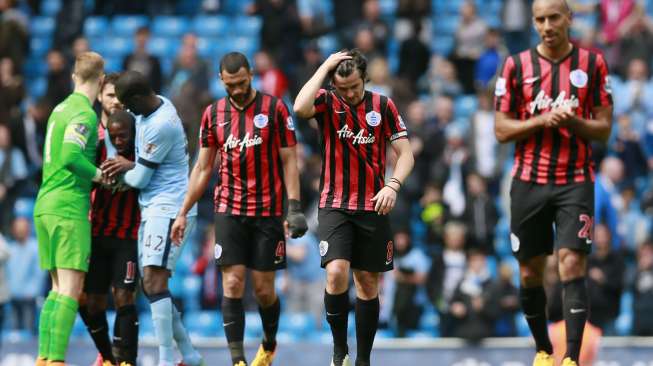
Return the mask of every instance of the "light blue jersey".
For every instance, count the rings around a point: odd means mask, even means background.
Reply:
[[[158,96],[164,102],[159,108],[147,117],[140,115],[136,117],[136,155],[138,163],[154,170],[153,174],[148,184],[140,190],[139,201],[143,218],[152,217],[160,217],[175,218],[179,209],[182,205],[188,187],[189,175],[189,159],[186,135],[175,107],[168,99]],[[196,216],[196,207],[192,208],[187,216]]]

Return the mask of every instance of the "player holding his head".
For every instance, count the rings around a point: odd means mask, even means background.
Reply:
[[[546,298],[541,282],[547,254],[557,251],[560,278],[563,285],[563,310],[566,327],[567,347],[563,362],[564,366],[578,365],[583,332],[589,309],[585,278],[586,272],[586,256],[591,250],[594,209],[594,167],[590,142],[595,141],[607,142],[611,130],[612,104],[607,65],[602,55],[573,45],[569,42],[569,30],[572,20],[572,14],[565,0],[536,0],[533,4],[533,22],[542,40],[536,47],[508,57],[496,82],[495,94],[496,114],[495,135],[501,143],[516,141],[511,198],[511,240],[513,253],[519,261],[521,282],[520,299],[525,316],[535,340],[537,351],[533,365],[540,366],[554,365],[552,346],[547,333]]]
[[[84,286],[85,304],[79,307],[79,312],[100,354],[103,364],[125,366],[136,365],[138,339],[138,315],[135,305],[135,294],[137,279],[137,236],[140,223],[140,211],[138,205],[138,191],[134,189],[120,190],[99,186],[94,189],[92,199],[92,248],[89,269]],[[107,140],[109,137],[118,155],[134,161],[134,142],[135,134],[134,117],[129,113],[119,109],[112,112],[104,122],[108,133],[98,143],[98,165],[107,160],[108,156]],[[116,311],[113,345],[109,337],[106,311],[108,304],[107,294],[111,288]],[[109,90],[106,79],[103,94]]]
[[[173,338],[181,352],[184,365],[194,366],[203,364],[202,358],[192,345],[181,320],[181,315],[174,305],[169,291],[168,282],[185,242],[172,243],[170,239],[170,229],[188,187],[189,160],[186,136],[180,119],[175,108],[169,100],[155,94],[146,78],[138,72],[128,71],[121,74],[116,83],[116,94],[121,103],[136,116],[136,163],[132,162],[119,155],[101,165],[108,177],[126,171],[120,178],[121,182],[140,190],[141,223],[138,235],[139,264],[142,272],[144,292],[150,302],[155,331],[159,346],[159,366],[173,366],[174,351]],[[196,208],[188,211],[187,239],[194,228],[196,216]]]
[[[42,183],[36,201],[34,215],[35,229],[39,245],[40,267],[50,272],[53,287],[49,293],[41,311],[39,325],[39,344],[37,365],[63,365],[70,336],[77,312],[79,300],[88,268],[91,249],[91,225],[88,218],[92,182],[102,181],[102,171],[94,165],[96,154],[97,132],[97,117],[92,107],[92,103],[99,93],[104,77],[104,60],[98,53],[84,52],[77,56],[72,77],[75,91],[61,103],[55,107],[48,121],[44,150]]]
[[[220,64],[220,75],[228,95],[207,107],[202,118],[200,138],[201,147],[198,160],[191,174],[189,189],[172,231],[174,241],[181,241],[186,222],[186,214],[200,198],[208,186],[216,157],[220,163],[218,173],[220,180],[215,189],[215,223],[216,237],[215,256],[222,273],[224,295],[222,305],[224,327],[234,366],[246,366],[243,344],[245,317],[242,300],[247,268],[251,269],[254,290],[262,321],[264,336],[252,366],[271,366],[276,347],[276,335],[280,313],[280,301],[275,292],[275,271],[286,267],[283,209],[284,192],[288,201],[288,212],[285,223],[287,231],[293,238],[302,236],[307,231],[307,224],[301,210],[295,134],[293,121],[286,106],[281,99],[255,90],[251,85],[253,75],[246,57],[242,53],[232,52],[223,57]]]
[[[353,269],[357,298],[355,308],[356,320],[357,355],[356,366],[370,365],[370,355],[378,323],[379,309],[378,288],[380,273],[393,269],[393,245],[388,214],[394,207],[397,194],[414,165],[414,158],[407,137],[406,127],[392,100],[385,96],[365,90],[367,71],[366,59],[356,50],[333,53],[320,67],[299,93],[293,108],[298,117],[316,119],[322,136],[323,163],[320,186],[321,194],[318,213],[321,263],[327,274],[326,292],[324,298],[327,320],[331,328],[334,344],[332,366],[350,365],[347,342],[348,298],[349,270]],[[392,177],[385,181],[387,143],[398,156]],[[334,90],[319,89],[326,78],[330,78]]]

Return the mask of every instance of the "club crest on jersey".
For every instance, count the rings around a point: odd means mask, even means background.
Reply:
[[[268,124],[268,116],[264,114],[258,114],[254,117],[253,121],[255,126],[260,129],[265,128]]]
[[[150,155],[156,151],[157,145],[156,145],[152,143],[148,143],[145,147],[145,154]]]
[[[228,137],[223,146],[224,151],[227,152],[232,149],[238,148],[241,152],[246,148],[247,148],[259,145],[263,143],[261,136],[254,134],[250,139],[250,134],[248,131],[242,139],[235,137],[231,133]]]
[[[218,243],[215,243],[214,250],[214,257],[215,259],[219,259],[222,255],[223,250],[222,246]]]
[[[402,129],[406,129],[406,126],[404,121],[402,117],[401,116],[397,117],[399,118],[399,127]]]
[[[381,122],[381,116],[378,112],[374,111],[371,111],[367,113],[365,118],[366,118],[367,123],[372,127],[374,127],[378,126]]]
[[[507,91],[507,81],[504,77],[500,77],[496,79],[495,88],[495,96],[499,97],[505,95]]]
[[[288,116],[287,120],[286,121],[286,128],[291,131],[294,131],[295,129],[294,121],[293,120],[292,116]]]
[[[321,241],[319,244],[319,250],[320,256],[324,257],[328,251],[328,249],[329,245],[327,241]]]
[[[518,252],[520,247],[520,241],[518,237],[513,233],[510,234],[511,248],[513,252]]]
[[[604,85],[604,89],[606,93],[611,94],[612,94],[612,90],[611,81],[610,77],[606,75],[605,78]]]
[[[357,132],[359,133],[354,133],[349,127],[346,123],[341,129],[336,132],[339,139],[351,139],[353,145],[362,144],[371,144],[375,142],[375,136],[373,135],[365,134],[366,130],[362,129]]]
[[[529,105],[531,115],[538,111],[543,111],[548,109],[563,108],[570,108],[574,109],[579,107],[580,103],[576,96],[572,94],[568,99],[566,91],[561,91],[558,95],[555,100],[553,99],[542,90],[537,94],[537,96]]]
[[[588,76],[586,72],[582,70],[578,69],[574,70],[570,73],[570,81],[572,85],[578,88],[583,88],[587,86],[588,80]]]

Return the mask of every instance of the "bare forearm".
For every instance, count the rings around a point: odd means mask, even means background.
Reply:
[[[543,125],[538,117],[531,118],[525,121],[502,117],[497,116],[495,126],[495,136],[500,143],[503,143],[522,140],[530,136],[535,133],[543,127]]]
[[[403,183],[409,175],[414,167],[414,158],[411,151],[402,151],[399,155],[394,170],[392,178],[396,179]]]
[[[328,74],[328,69],[322,65],[302,88],[296,97],[293,109],[296,115],[301,118],[308,118],[312,117],[313,111],[313,105],[315,98],[315,96],[319,90]]]
[[[299,174],[297,166],[296,159],[289,159],[283,162],[283,166],[284,182],[288,199],[300,200],[300,193]]]
[[[587,140],[606,142],[610,136],[611,130],[611,124],[609,121],[601,120],[588,120],[580,118],[575,118],[566,126],[570,129],[577,135]]]
[[[211,173],[211,169],[207,169],[196,165],[193,169],[190,176],[188,190],[179,213],[180,216],[185,216],[197,201],[201,198],[209,184]]]

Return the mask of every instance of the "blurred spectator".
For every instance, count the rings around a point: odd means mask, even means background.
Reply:
[[[414,21],[410,38],[407,39],[401,43],[399,53],[399,63],[398,76],[407,79],[410,83],[411,87],[415,88],[418,80],[425,74],[429,66],[430,56],[430,50],[426,44],[419,38],[422,27],[420,22]]]
[[[483,177],[476,173],[472,173],[467,176],[466,181],[467,190],[466,207],[464,216],[464,220],[469,230],[469,247],[476,249],[488,255],[494,254],[494,228],[498,221],[498,213],[494,201],[487,191],[487,185]]]
[[[406,18],[412,20],[428,17],[429,14],[431,14],[431,0],[398,0],[397,3],[396,15],[400,18]]]
[[[0,232],[9,226],[15,201],[23,186],[23,180],[27,178],[28,174],[27,165],[24,157],[19,149],[12,146],[11,137],[9,129],[6,125],[0,125]]]
[[[591,310],[588,321],[602,329],[604,335],[616,335],[614,323],[619,313],[620,307],[620,302],[624,280],[624,263],[620,254],[612,249],[610,233],[606,225],[597,225],[594,232],[594,238],[593,243],[594,249],[588,258],[587,266],[588,270],[587,286],[589,299],[591,306]]]
[[[474,93],[474,72],[476,63],[484,49],[484,40],[487,29],[485,22],[477,16],[476,7],[473,1],[467,0],[462,4],[460,11],[460,22],[455,33],[455,49],[453,55],[453,59],[456,66],[457,74],[465,94],[470,94]]]
[[[635,254],[638,245],[644,241],[652,228],[653,220],[650,216],[645,215],[640,208],[640,204],[636,199],[636,190],[631,186],[627,186],[622,190],[621,194],[623,205],[619,213],[617,234],[621,237],[621,242],[620,249],[630,257]]]
[[[430,260],[422,250],[413,246],[411,236],[408,230],[400,229],[394,235],[395,254],[394,259],[394,271],[391,273],[394,280],[394,293],[392,297],[393,307],[392,312],[396,320],[397,337],[404,337],[407,330],[416,329],[419,325],[419,320],[423,311],[423,303],[418,297],[423,294],[424,285],[426,282],[430,266]]]
[[[332,29],[334,22],[333,17],[333,13],[331,10],[331,3],[323,0],[297,0],[297,9],[303,32],[303,35],[309,38],[313,38],[318,37],[328,32]]]
[[[463,91],[462,86],[458,79],[455,66],[447,60],[439,56],[436,55],[431,58],[428,75],[427,79],[420,83],[420,88],[427,90],[435,97],[445,95],[453,98],[459,96]]]
[[[288,265],[284,278],[285,282],[284,286],[287,297],[286,303],[290,312],[310,312],[317,324],[321,324],[323,317],[324,276],[322,272],[316,270],[320,264],[320,257],[318,247],[318,238],[310,232],[300,238],[287,240],[286,255],[287,255]]]
[[[434,183],[427,183],[424,188],[424,193],[419,202],[421,207],[420,219],[426,227],[426,240],[428,245],[432,247],[441,247],[444,242],[445,226],[450,217],[448,205],[443,200],[441,187]]]
[[[368,59],[368,63],[379,57],[385,57],[381,50],[377,49],[373,33],[371,29],[366,27],[360,27],[356,32],[354,38],[354,47],[358,49]]]
[[[364,0],[332,0],[335,27],[334,28],[338,34],[339,42],[342,47],[349,48],[352,46],[352,41],[354,38],[355,30],[354,28],[363,17],[363,4]]]
[[[465,227],[461,222],[449,221],[444,227],[444,249],[433,256],[432,261],[427,280],[426,287],[429,298],[434,306],[440,312],[440,330],[442,336],[453,336],[454,330],[451,323],[449,306],[454,295],[455,290],[465,274],[466,268],[466,255],[464,250],[465,244]]]
[[[617,235],[618,211],[622,208],[623,204],[618,188],[624,177],[624,166],[622,161],[615,157],[606,157],[601,163],[599,175],[597,174],[595,182],[595,225],[604,224],[608,227],[610,232],[614,234],[612,242],[614,248],[618,248],[620,242]]]
[[[36,298],[42,293],[43,288],[43,276],[35,275],[35,271],[39,269],[38,245],[35,237],[30,235],[31,225],[29,219],[25,217],[17,217],[12,224],[12,240],[8,241],[9,246],[10,256],[7,266],[8,272],[7,277],[9,280],[11,296],[11,304],[13,311],[14,329],[35,331]]]
[[[42,167],[42,147],[44,143],[48,120],[52,107],[48,99],[44,97],[28,104],[27,110],[22,119],[14,119],[10,126],[13,145],[19,149],[27,159],[27,163],[31,172],[35,172]],[[40,183],[39,179],[36,183]]]
[[[530,38],[532,26],[531,23],[531,0],[504,0],[501,15],[501,21],[504,39],[508,48],[510,54],[516,54],[528,48],[530,44]]]
[[[454,123],[448,125],[445,130],[446,142],[445,149],[440,160],[435,164],[433,164],[431,176],[438,181],[444,181],[443,191],[444,201],[448,204],[452,216],[456,218],[462,218],[465,212],[466,203],[465,194],[465,177],[470,170],[470,153],[464,138],[464,131],[460,124]]]
[[[54,49],[48,52],[47,57],[48,70],[47,75],[47,87],[45,96],[49,101],[51,105],[55,106],[61,102],[72,92],[71,79],[71,73],[66,65],[66,61],[62,52],[58,50]]]
[[[126,56],[123,62],[123,70],[128,71],[137,71],[146,76],[150,82],[150,84],[156,93],[160,94],[162,90],[162,75],[161,66],[158,58],[148,52],[147,47],[150,37],[150,30],[146,27],[140,27],[136,32],[134,37],[135,47],[134,52]]]
[[[496,74],[501,62],[506,56],[506,52],[501,47],[501,43],[500,32],[496,29],[491,29],[486,32],[484,43],[485,48],[478,60],[475,67],[475,79],[474,83],[478,90],[486,90],[490,81]]]
[[[627,75],[629,65],[633,59],[650,60],[653,58],[653,23],[650,18],[645,13],[641,13],[633,19],[633,23],[629,31],[621,35],[619,43],[619,56],[617,65],[613,65],[613,69],[623,77]]]
[[[20,117],[20,105],[25,95],[24,79],[19,75],[17,73],[12,60],[7,57],[0,59],[0,121],[8,121]]]
[[[28,19],[22,12],[17,9],[17,0],[0,0],[0,58],[9,57],[17,67],[20,74],[20,68],[23,64],[28,53],[29,49]]]
[[[168,93],[173,98],[182,94],[186,85],[190,86],[194,92],[208,92],[210,77],[210,68],[209,63],[198,55],[197,46],[197,35],[190,33],[184,35],[178,56],[174,63],[173,69],[171,74]]]
[[[8,284],[6,278],[5,268],[7,262],[10,257],[10,252],[4,237],[0,233],[0,350],[2,345],[2,331],[5,317],[5,305],[9,302],[10,298],[10,292]]]
[[[474,168],[491,186],[496,184],[495,180],[499,177],[502,159],[502,156],[499,151],[499,145],[494,134],[494,110],[492,102],[492,92],[487,90],[479,92],[477,97],[478,103],[478,107],[471,119],[471,153],[473,154]],[[491,189],[492,193],[497,191],[495,189]]]
[[[292,71],[286,67],[296,65],[301,59],[300,39],[302,28],[294,1],[288,0],[256,0],[248,11],[250,15],[259,15],[262,19],[262,25],[260,35],[260,49],[266,50],[275,58],[276,62],[284,68],[284,72]]]
[[[653,309],[653,243],[649,240],[641,245],[638,249],[637,256],[637,271],[631,286],[633,293],[633,324],[632,335],[637,336],[653,336],[653,318],[651,315],[651,309]]]
[[[215,264],[215,228],[213,224],[208,224],[204,230],[204,237],[202,243],[202,251],[200,255],[192,266],[191,272],[201,277],[200,304],[201,308],[205,310],[214,309],[218,309],[221,303],[222,295],[221,288],[222,284],[220,272]]]
[[[74,39],[72,46],[72,54],[70,59],[68,63],[70,70],[72,68],[76,59],[78,55],[82,54],[82,53],[90,51],[90,47],[89,42],[87,38],[83,36],[79,36]]]
[[[375,49],[385,56],[387,52],[387,45],[390,35],[390,28],[386,22],[381,17],[381,13],[379,0],[365,0],[363,4],[363,18],[360,26],[367,28],[371,31],[373,38]]]
[[[392,97],[392,90],[390,78],[392,74],[391,73],[387,61],[384,57],[378,57],[369,62],[368,71],[369,82],[366,85],[366,89],[377,93]]]
[[[653,116],[653,88],[649,82],[648,67],[646,61],[639,59],[633,59],[629,64],[627,78],[623,84],[618,89],[620,98],[615,98],[615,115],[629,114],[633,120],[633,129],[640,134],[643,134],[645,122]]]
[[[517,329],[515,321],[515,315],[520,311],[519,292],[513,282],[513,270],[511,265],[504,261],[499,267],[498,276],[492,287],[490,297],[494,299],[498,302],[499,311],[495,329],[495,336],[512,337],[517,336]]]
[[[457,287],[451,300],[448,319],[451,323],[451,336],[460,337],[472,342],[477,342],[486,337],[493,335],[495,326],[495,321],[499,314],[499,300],[492,291],[492,280],[488,269],[486,255],[473,249],[468,252],[466,270],[462,280]]]
[[[83,27],[87,14],[85,10],[85,0],[69,0],[61,2],[61,9],[57,14],[55,20],[55,28],[52,43],[53,48],[61,51],[67,60],[73,60],[68,64],[72,65],[74,63],[72,46],[74,42],[83,32]],[[138,3],[133,0],[132,3]]]
[[[647,158],[640,142],[640,134],[633,128],[630,115],[625,114],[618,117],[617,136],[612,146],[612,148],[620,160],[624,162],[625,171],[624,180],[626,184],[635,184],[636,179],[645,176],[648,172]]]
[[[278,68],[275,61],[267,51],[261,50],[256,53],[254,57],[254,62],[255,72],[260,79],[260,84],[259,88],[262,92],[281,98],[285,97],[288,90],[288,80],[280,68]]]

